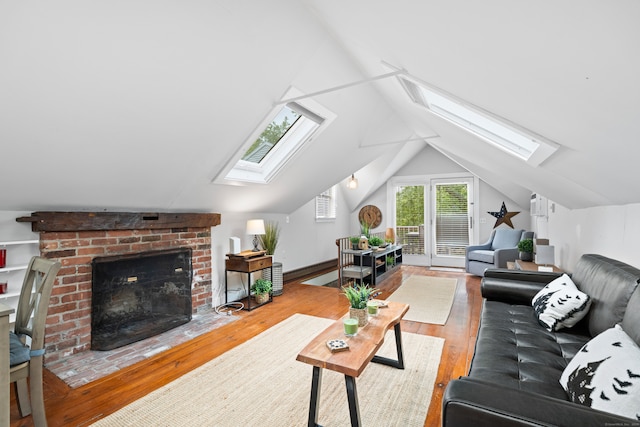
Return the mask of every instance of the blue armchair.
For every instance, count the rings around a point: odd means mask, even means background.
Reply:
[[[481,245],[474,245],[466,247],[465,262],[466,272],[479,276],[484,276],[484,271],[488,268],[507,268],[507,262],[516,260],[518,256],[518,252],[517,245],[520,240],[529,238],[533,239],[534,233],[530,231],[519,230],[503,228],[493,230],[488,241]]]

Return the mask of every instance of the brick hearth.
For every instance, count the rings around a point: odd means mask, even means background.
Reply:
[[[127,254],[181,247],[190,247],[192,251],[193,282],[192,287],[192,308],[194,314],[209,309],[212,303],[211,286],[211,234],[210,227],[187,227],[183,228],[56,232],[40,231],[40,251],[42,256],[60,261],[62,266],[55,283],[48,312],[45,342],[46,347],[45,364],[63,359],[70,356],[90,349],[91,337],[91,263],[94,257]]]

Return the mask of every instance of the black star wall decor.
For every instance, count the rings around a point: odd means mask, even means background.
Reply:
[[[511,221],[512,217],[520,213],[521,212],[508,212],[505,205],[503,200],[502,206],[499,212],[487,212],[497,218],[494,228],[498,227],[501,224],[505,224],[514,229],[514,227]]]

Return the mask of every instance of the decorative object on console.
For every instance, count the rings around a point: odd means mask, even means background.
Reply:
[[[352,248],[353,250],[357,250],[359,249],[360,237],[358,236],[352,236],[354,237],[350,237],[350,243],[352,244]]]
[[[368,238],[364,236],[363,236],[359,238],[358,249],[363,250],[365,250],[369,249],[368,240]]]
[[[368,242],[370,246],[374,249],[376,249],[381,246],[384,242],[380,237],[375,236],[371,236],[371,237]]]
[[[230,237],[229,240],[229,253],[232,254],[237,254],[241,252],[241,248],[240,239],[237,237]]]
[[[505,224],[513,229],[514,227],[511,221],[512,217],[520,213],[521,212],[508,212],[504,200],[503,202],[500,211],[496,212],[488,212],[488,213],[498,219],[495,222],[494,228],[497,228],[501,224]]]
[[[533,261],[533,239],[524,239],[519,241],[517,245],[519,252],[519,259],[523,261]]]
[[[275,253],[279,239],[280,231],[278,222],[272,221],[265,221],[265,233],[259,237],[260,243],[267,255],[273,256]],[[274,296],[283,294],[283,268],[281,262],[273,262],[272,269],[266,269],[262,271],[262,278],[272,281],[273,286],[272,293]]]
[[[395,242],[395,233],[394,228],[387,228],[385,234],[385,240],[387,243],[394,244]]]
[[[272,221],[265,221],[264,224],[264,233],[260,234],[259,240],[262,247],[266,252],[267,255],[274,255],[279,239],[280,231],[278,222]]]
[[[565,274],[555,279],[548,284],[536,294],[532,301],[532,305],[539,322],[545,328],[550,331],[557,331],[563,328],[569,328],[573,326],[586,315],[589,310],[591,303],[591,298],[586,294],[580,291],[568,275]]]
[[[252,250],[255,252],[259,251],[258,245],[259,241],[258,235],[265,235],[265,227],[263,219],[252,219],[247,221],[247,226],[246,233],[249,235],[254,235],[253,242],[253,246],[254,246]]]
[[[640,349],[620,326],[616,325],[593,338],[582,347],[565,368],[559,380],[572,402],[581,404],[596,409],[635,419],[640,419]]]

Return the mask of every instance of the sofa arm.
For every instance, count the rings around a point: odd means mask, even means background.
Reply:
[[[513,261],[518,258],[518,248],[503,248],[501,249],[496,249],[494,252],[494,261],[495,267],[500,268],[507,268],[507,262]]]
[[[468,255],[468,253],[473,251],[480,250],[491,250],[491,246],[490,242],[489,242],[479,245],[475,245],[467,246],[465,249],[465,254]]]
[[[476,427],[521,426],[541,425],[546,426],[599,426],[632,425],[633,420],[593,409],[567,401],[484,382],[467,377],[449,382],[444,394],[442,408],[442,427],[459,427],[472,425]]]
[[[551,272],[543,272],[519,270],[495,269],[487,269],[481,283],[481,291],[483,298],[517,304],[530,304],[533,297],[547,284],[561,275],[561,273]]]

